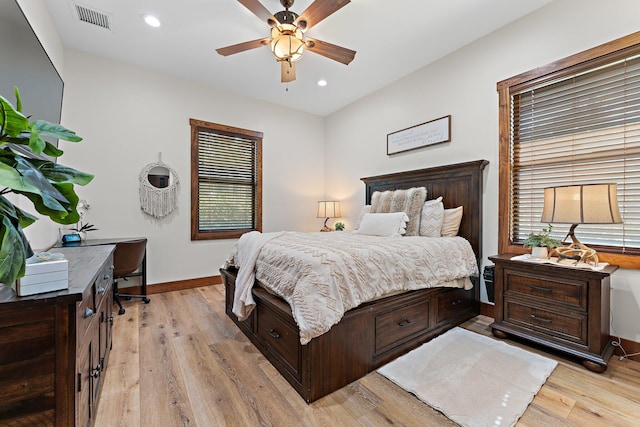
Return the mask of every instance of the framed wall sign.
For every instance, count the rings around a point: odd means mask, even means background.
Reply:
[[[439,118],[401,130],[391,133],[387,135],[387,155],[390,155],[423,147],[426,146],[451,141],[451,115]]]

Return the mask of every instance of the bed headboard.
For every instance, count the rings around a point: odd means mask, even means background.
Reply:
[[[370,204],[372,192],[424,186],[427,190],[427,199],[434,199],[442,195],[445,208],[454,208],[458,206],[463,206],[463,216],[460,227],[459,235],[466,238],[471,244],[480,266],[482,243],[482,210],[483,170],[489,162],[485,160],[474,161],[390,174],[361,178],[366,186],[365,200],[366,204]]]

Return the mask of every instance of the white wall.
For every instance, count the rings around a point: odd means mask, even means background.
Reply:
[[[640,3],[636,0],[557,0],[547,6],[380,90],[329,116],[326,122],[326,186],[328,195],[344,199],[342,212],[348,223],[353,224],[364,201],[364,186],[358,178],[372,175],[480,159],[490,160],[485,176],[483,224],[483,256],[487,265],[486,257],[497,253],[498,178],[498,104],[496,82],[637,31]],[[640,286],[636,286],[640,275],[637,271],[620,271],[614,275],[612,295],[613,330],[626,338],[640,342]],[[386,134],[448,114],[452,114],[452,141],[392,156],[386,156]]]
[[[191,242],[190,237],[190,118],[204,120],[263,132],[263,231],[290,229],[311,231],[319,227],[315,214],[316,200],[323,197],[324,181],[323,161],[324,120],[320,117],[212,90],[201,85],[68,49],[65,53],[65,92],[62,121],[85,139],[80,144],[64,143],[63,164],[94,174],[96,178],[86,187],[77,189],[78,194],[89,202],[91,209],[86,219],[100,229],[88,235],[93,238],[146,236],[148,240],[148,270],[149,284],[217,275],[218,269],[232,248],[234,240]],[[181,183],[178,209],[159,221],[142,212],[139,203],[139,173],[147,164],[158,161],[160,152],[163,161],[176,171]]]

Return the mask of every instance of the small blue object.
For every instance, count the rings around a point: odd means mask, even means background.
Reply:
[[[62,236],[62,242],[63,244],[80,242],[81,238],[79,234],[77,233],[70,233],[72,234],[67,234]]]

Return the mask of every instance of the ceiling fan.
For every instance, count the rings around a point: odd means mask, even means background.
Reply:
[[[217,49],[215,50],[221,55],[226,56],[263,46],[270,46],[272,52],[281,66],[281,82],[295,81],[295,62],[301,58],[306,50],[310,51],[347,65],[354,59],[356,52],[352,50],[319,40],[306,37],[305,32],[350,2],[350,0],[316,0],[303,12],[299,15],[289,10],[295,0],[280,0],[281,5],[286,9],[272,15],[258,0],[237,0],[270,27],[270,36]]]

